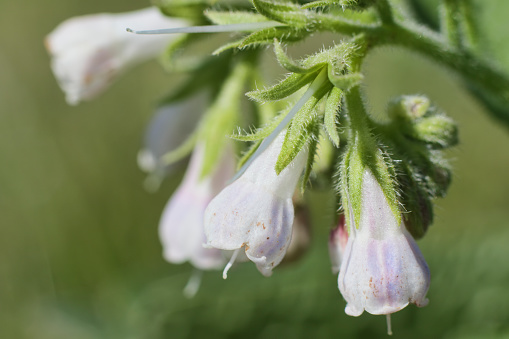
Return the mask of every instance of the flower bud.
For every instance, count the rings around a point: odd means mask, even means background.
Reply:
[[[439,114],[419,119],[413,124],[412,129],[410,129],[405,133],[410,137],[440,148],[445,148],[453,146],[458,143],[458,131],[456,123],[450,118],[442,114]]]
[[[137,36],[126,31],[128,27],[148,29],[166,27],[181,27],[186,25],[186,21],[165,17],[155,6],[141,10],[127,13],[115,14],[108,14],[104,13],[77,17],[66,20],[47,36],[45,43],[47,49],[52,58],[51,65],[54,73],[60,86],[65,93],[67,102],[72,105],[76,105],[81,101],[93,99],[106,90],[118,75],[134,65],[155,57],[162,52],[168,43],[176,37],[172,35]]]
[[[401,96],[391,101],[388,106],[388,114],[391,119],[396,119],[408,121],[412,121],[418,119],[422,117],[427,113],[429,109],[431,104],[428,98],[424,96],[412,95],[407,96]]]
[[[186,173],[182,183],[167,204],[162,215],[159,227],[159,234],[163,247],[164,258],[169,262],[178,264],[188,261],[197,268],[205,270],[210,269],[219,269],[226,263],[221,251],[217,249],[204,248],[203,245],[206,241],[203,220],[206,207],[215,195],[221,190],[225,183],[234,173],[234,160],[231,148],[227,149],[211,175],[200,179],[205,147],[202,143],[198,143],[195,148]]]
[[[364,310],[372,314],[389,314],[399,311],[411,303],[421,307],[426,305],[428,301],[425,297],[429,287],[430,275],[428,267],[416,243],[405,227],[404,223],[398,224],[379,183],[369,168],[364,170],[361,191],[361,215],[359,225],[350,228],[350,236],[348,240],[338,279],[338,286],[347,303],[345,311],[350,316],[360,316]]]
[[[445,148],[453,146],[458,143],[458,132],[456,123],[444,114],[438,112],[437,108],[432,106],[428,98],[423,96],[401,96],[392,101],[389,105],[388,110],[389,117],[394,121],[399,132],[403,133],[408,138],[425,143],[434,148]]]
[[[294,214],[292,199],[298,180],[304,168],[307,157],[307,150],[301,150],[294,160],[278,175],[275,170],[276,162],[284,140],[285,132],[282,132],[253,162],[241,176],[217,195],[208,206],[205,213],[205,231],[208,246],[225,250],[239,250],[244,247],[247,257],[256,264],[260,272],[266,276],[271,276],[273,268],[279,264],[283,258],[291,239]]]

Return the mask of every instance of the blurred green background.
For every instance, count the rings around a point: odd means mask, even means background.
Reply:
[[[149,194],[142,189],[143,176],[135,161],[145,127],[157,99],[178,83],[178,79],[162,72],[157,62],[150,62],[125,75],[97,100],[74,107],[67,106],[50,70],[48,57],[43,47],[43,39],[58,23],[72,16],[98,12],[121,12],[146,7],[146,1],[54,0],[25,2],[2,0],[0,4],[0,215],[0,338],[74,339],[105,338],[369,338],[385,336],[385,318],[365,314],[358,318],[347,317],[343,311],[345,304],[338,291],[336,277],[331,274],[326,245],[333,209],[313,206],[314,241],[308,255],[298,263],[278,268],[270,279],[262,277],[252,264],[244,264],[231,271],[227,281],[223,281],[219,273],[207,273],[197,297],[189,301],[182,296],[182,289],[193,269],[190,265],[171,266],[162,260],[157,225],[162,208],[178,183],[179,175],[166,181],[156,194]],[[436,202],[436,222],[419,244],[432,271],[430,304],[421,310],[411,306],[393,316],[394,338],[509,338],[509,130],[490,118],[483,107],[458,84],[455,75],[417,55],[399,49],[385,48],[372,53],[366,64],[368,98],[373,112],[381,112],[390,97],[401,94],[426,94],[457,121],[460,127],[461,144],[450,153],[456,171],[448,198]],[[486,52],[509,73],[509,2],[502,0],[479,1],[479,14]],[[422,1],[432,20],[437,20],[436,1]],[[327,202],[327,192],[308,193],[310,200]]]

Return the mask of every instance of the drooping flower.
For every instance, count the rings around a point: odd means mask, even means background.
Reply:
[[[245,248],[245,253],[250,260],[254,262],[261,273],[266,276],[271,276],[273,268],[279,264],[283,258],[291,239],[294,214],[292,199],[296,185],[304,167],[307,155],[307,150],[301,150],[291,164],[278,175],[275,170],[275,165],[286,133],[282,132],[254,161],[238,179],[224,189],[219,195],[214,198],[207,208],[205,214],[205,231],[208,246],[226,250],[238,250]],[[223,275],[225,278],[228,265]]]
[[[155,57],[163,51],[166,46],[175,36],[171,35],[137,36],[126,31],[126,27],[157,28],[168,26],[175,27],[186,26],[186,21],[177,19],[171,19],[165,16],[155,7],[151,7],[139,11],[117,14],[109,14],[105,13],[71,18],[63,22],[46,37],[45,44],[52,59],[50,64],[60,86],[65,93],[67,102],[72,105],[76,105],[81,101],[93,99],[106,90],[118,75],[134,65]]]
[[[331,266],[333,274],[339,273],[342,261],[348,240],[348,232],[346,228],[345,218],[344,214],[341,214],[338,221],[338,225],[330,231],[329,241],[328,244],[329,254],[331,262]]]
[[[347,303],[345,311],[350,316],[360,316],[364,310],[372,314],[389,314],[399,311],[411,303],[421,307],[427,304],[426,294],[428,290],[430,281],[430,274],[429,269],[415,241],[406,229],[404,223],[398,224],[379,183],[369,169],[364,169],[361,192],[361,215],[359,225],[351,225],[350,233],[341,266],[338,281],[339,288]]]
[[[201,173],[203,162],[205,147],[202,143],[198,143],[195,147],[186,173],[182,183],[166,205],[161,218],[159,228],[159,234],[163,247],[163,256],[169,262],[178,264],[188,261],[197,268],[203,270],[218,269],[225,265],[225,260],[221,251],[217,249],[204,248],[203,245],[206,241],[203,221],[205,209],[214,196],[223,188],[226,182],[234,174],[234,161],[231,149],[226,149],[221,160],[211,175],[201,178]]]
[[[161,157],[178,147],[191,133],[195,129],[201,115],[206,109],[209,95],[208,91],[203,91],[186,98],[158,108],[148,125],[144,137],[143,147],[138,154],[138,166],[144,171],[150,173],[154,173],[158,172],[158,175],[163,176],[172,169],[174,164],[168,165],[161,161]]]

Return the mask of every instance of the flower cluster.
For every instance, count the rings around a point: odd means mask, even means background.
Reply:
[[[387,1],[352,1],[278,2],[270,0],[252,0],[256,10],[246,11],[245,6],[217,1],[198,0],[192,7],[184,2],[156,1],[158,7],[125,14],[106,14],[69,19],[47,37],[46,44],[52,59],[52,68],[70,104],[92,99],[105,90],[116,76],[137,63],[164,53],[165,65],[183,59],[189,78],[162,100],[147,130],[144,145],[138,156],[139,167],[150,173],[147,187],[153,189],[192,153],[182,182],[165,207],[159,227],[164,259],[172,263],[190,262],[198,270],[223,270],[224,279],[235,262],[252,261],[263,276],[270,276],[280,263],[298,259],[310,243],[310,224],[302,195],[309,183],[335,191],[338,216],[328,242],[333,274],[338,274],[338,288],[347,303],[345,313],[359,317],[364,311],[379,315],[389,315],[410,305],[425,306],[430,280],[430,271],[415,240],[424,236],[433,216],[432,199],[445,196],[452,172],[442,151],[458,143],[456,124],[423,96],[402,96],[391,101],[387,109],[387,122],[376,122],[367,111],[361,88],[364,79],[361,64],[370,49],[403,32],[419,46],[421,35],[398,23],[399,17]],[[294,60],[286,54],[284,43],[301,40],[314,31],[336,31],[347,36],[343,41],[300,60]],[[190,33],[210,33],[235,32],[243,35],[240,40],[226,43],[210,55],[186,56],[181,52],[200,40]],[[272,86],[253,88],[254,83],[263,83],[261,50],[254,47],[273,43],[276,59],[290,74]],[[197,293],[197,284],[191,278],[190,294]],[[391,31],[391,37],[379,40],[377,34]],[[243,99],[246,88],[252,102],[248,103]],[[360,23],[349,20],[353,10]],[[324,7],[338,15],[333,15],[314,7]],[[230,53],[229,49],[239,49],[244,53]],[[259,127],[242,132],[254,123]],[[428,41],[426,52],[435,46]],[[186,33],[175,40],[175,33]]]

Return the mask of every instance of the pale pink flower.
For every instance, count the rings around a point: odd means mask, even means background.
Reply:
[[[370,170],[366,169],[363,175],[361,194],[361,215],[359,225],[352,224],[349,237],[342,262],[338,280],[339,289],[347,302],[345,312],[350,316],[360,316],[364,310],[372,314],[384,314],[388,315],[405,308],[410,302],[420,307],[425,306],[428,302],[426,296],[430,281],[430,274],[429,269],[415,241],[406,229],[403,223],[399,225],[378,182]]]
[[[224,189],[208,206],[205,213],[205,231],[208,246],[225,250],[239,250],[243,247],[248,258],[255,263],[260,272],[266,276],[271,276],[273,268],[279,264],[283,258],[291,239],[294,214],[292,199],[297,183],[305,165],[307,157],[307,150],[302,150],[287,168],[278,175],[275,170],[275,165],[286,133],[282,132],[254,161],[238,179]],[[227,266],[223,276],[226,277]]]
[[[162,52],[170,41],[175,39],[175,35],[164,35],[138,36],[126,31],[127,27],[146,29],[165,27],[182,27],[187,25],[187,21],[165,17],[155,6],[145,9],[126,13],[114,14],[105,13],[75,17],[67,20],[62,23],[46,37],[45,44],[48,51],[52,58],[51,65],[54,73],[60,86],[65,93],[67,102],[72,105],[76,105],[81,101],[93,99],[106,90],[118,75],[133,66],[147,60],[155,57]]]

